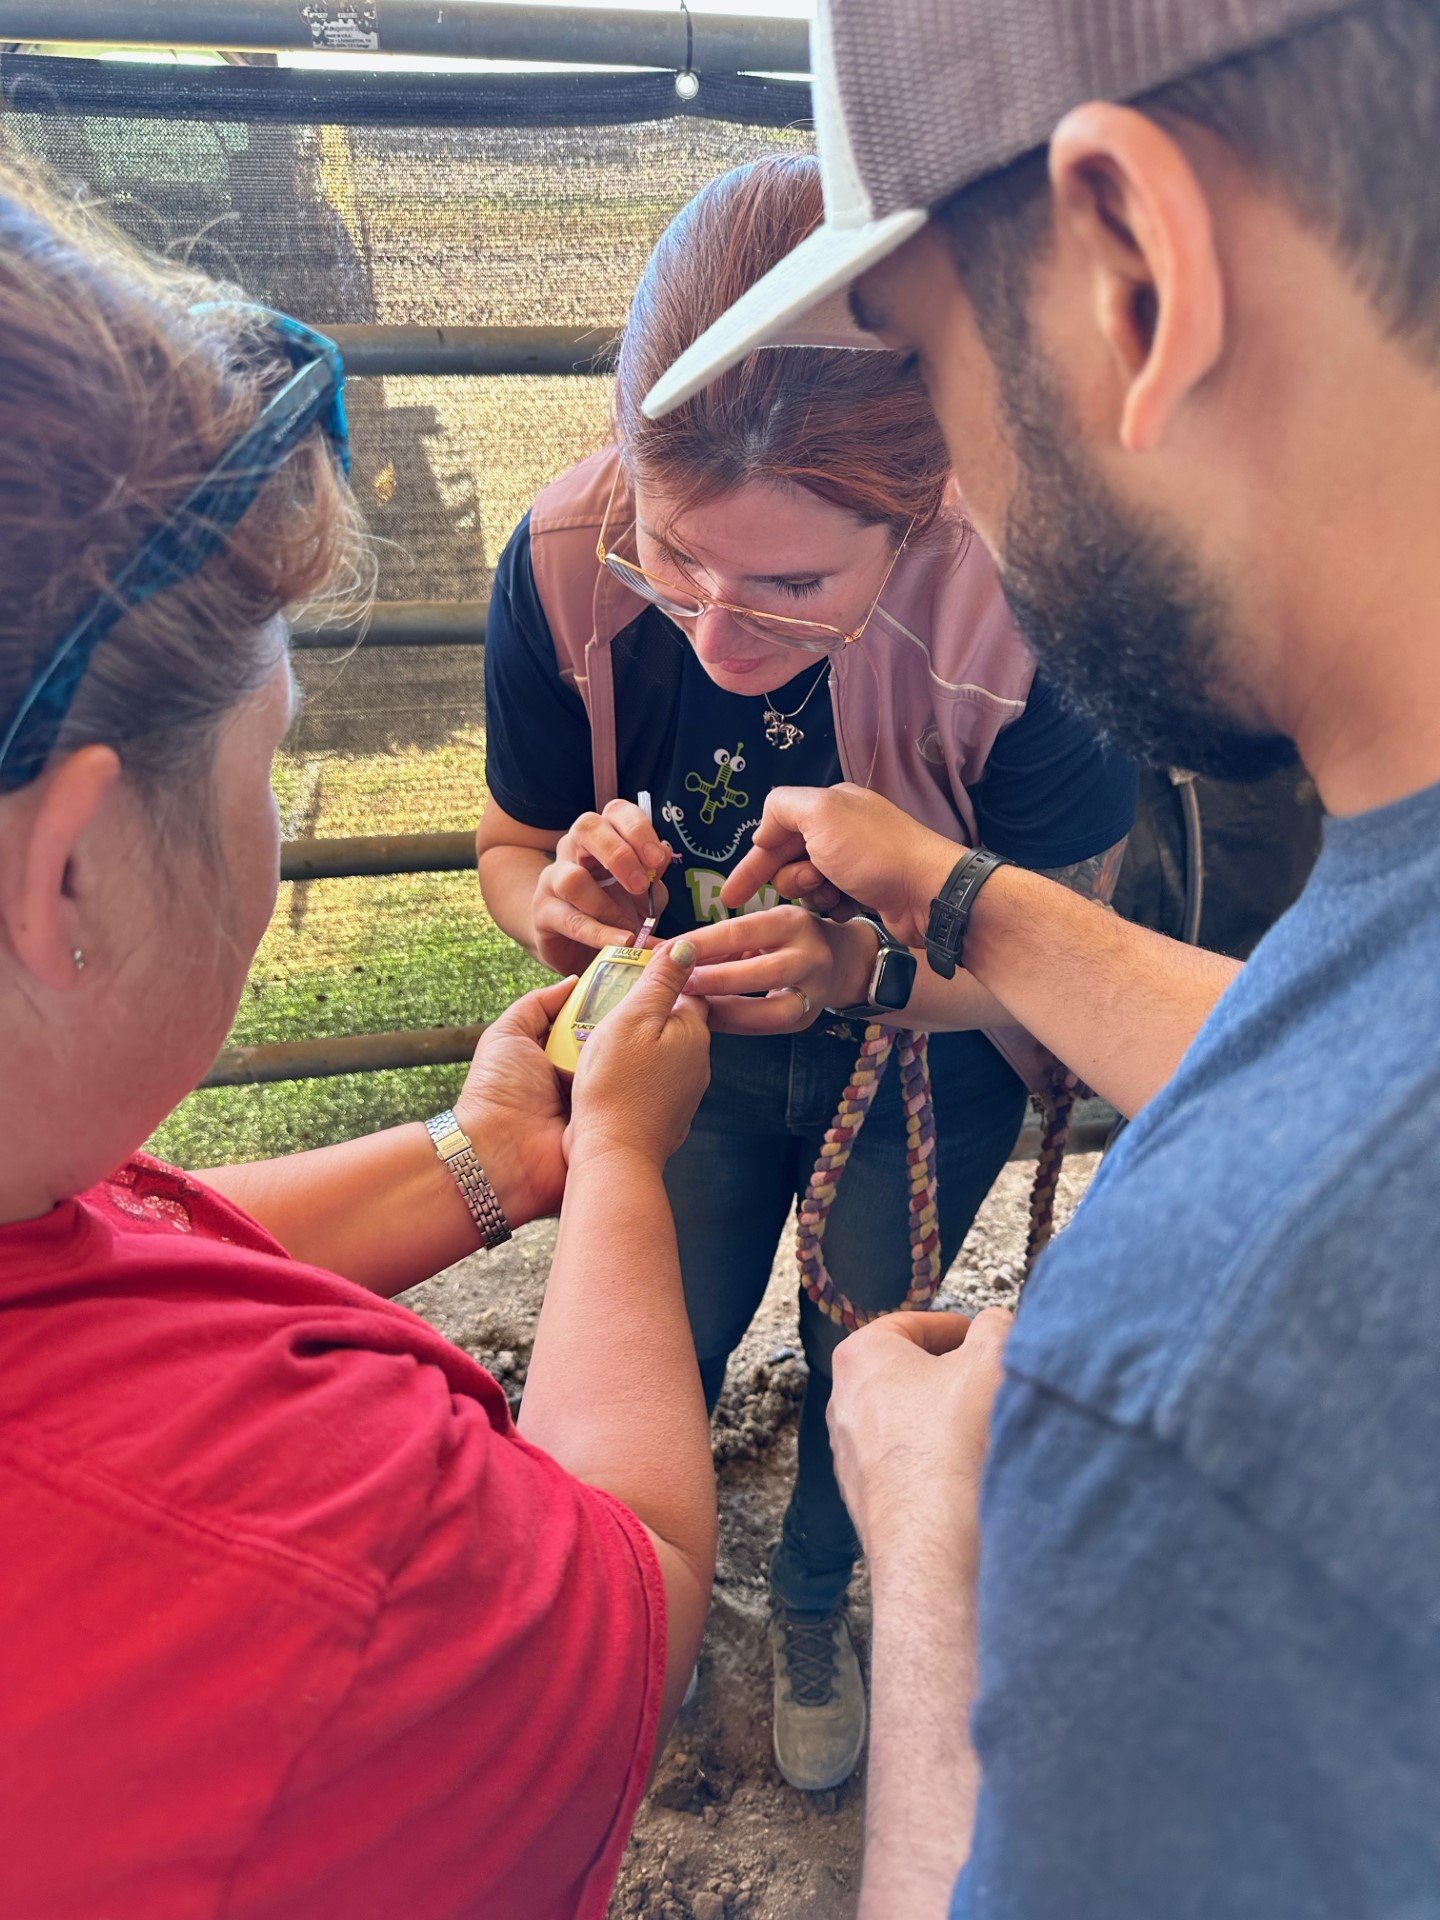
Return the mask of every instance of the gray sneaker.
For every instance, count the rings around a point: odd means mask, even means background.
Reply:
[[[851,1774],[864,1747],[868,1727],[865,1691],[844,1602],[828,1614],[793,1613],[775,1602],[769,1632],[774,1668],[774,1750],[781,1773],[789,1784],[803,1791],[822,1791],[837,1786]]]

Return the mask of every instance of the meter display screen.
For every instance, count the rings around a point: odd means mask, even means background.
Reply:
[[[591,1029],[620,1003],[643,972],[643,965],[633,961],[605,960],[598,966],[575,1013],[573,1023],[576,1029]]]

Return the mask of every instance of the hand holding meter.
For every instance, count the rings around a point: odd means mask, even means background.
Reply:
[[[621,1002],[639,978],[653,951],[651,946],[657,914],[653,879],[648,885],[646,918],[629,944],[604,946],[589,964],[553,1025],[545,1050],[547,1058],[560,1069],[573,1073],[578,1066],[580,1051],[601,1019]],[[653,820],[650,794],[641,792],[637,801],[648,822]]]
[[[584,1046],[570,1090],[569,1152],[571,1168],[585,1155],[619,1149],[628,1157],[648,1158],[658,1169],[683,1142],[709,1075],[709,1036],[706,1003],[684,992],[694,963],[694,947],[685,939],[649,950],[645,964],[629,969],[635,983],[622,1000],[603,1017]]]

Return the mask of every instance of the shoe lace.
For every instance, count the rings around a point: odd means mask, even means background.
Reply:
[[[817,1707],[827,1705],[834,1696],[836,1672],[836,1615],[830,1614],[815,1620],[785,1616],[782,1621],[786,1670],[792,1696],[798,1706]]]

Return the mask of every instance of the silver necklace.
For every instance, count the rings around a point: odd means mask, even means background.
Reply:
[[[803,741],[805,737],[804,731],[794,723],[829,672],[829,661],[822,663],[820,672],[796,708],[788,714],[780,712],[774,705],[772,700],[767,700],[764,713],[765,738],[774,749],[784,751]]]

